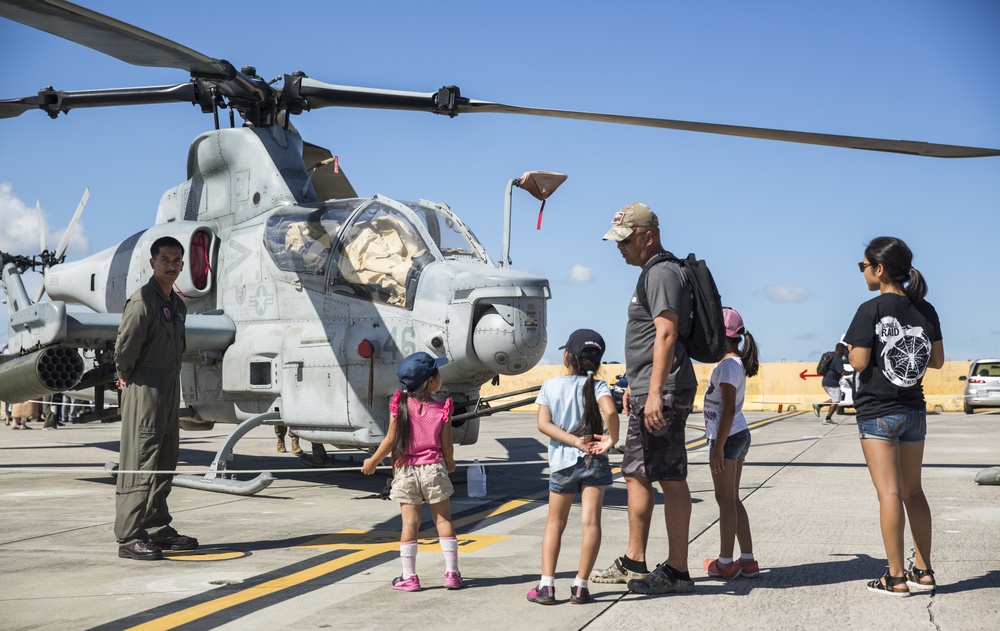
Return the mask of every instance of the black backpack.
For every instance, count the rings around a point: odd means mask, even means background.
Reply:
[[[825,376],[827,372],[829,372],[833,357],[834,357],[835,353],[831,351],[823,353],[817,365],[816,371],[818,375]]]
[[[712,363],[720,361],[725,354],[726,342],[725,326],[720,295],[713,277],[705,261],[697,259],[692,252],[683,260],[676,258],[672,253],[665,251],[654,256],[649,264],[645,266],[639,278],[636,289],[636,297],[646,312],[651,313],[645,288],[645,281],[649,268],[666,260],[679,266],[691,286],[693,319],[689,336],[683,340],[691,359],[704,363]]]

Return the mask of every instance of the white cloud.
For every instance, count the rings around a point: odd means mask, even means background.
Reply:
[[[774,302],[802,302],[808,300],[811,296],[811,292],[806,288],[792,285],[782,284],[771,284],[764,287],[764,293],[767,298]]]
[[[571,269],[569,278],[570,282],[583,284],[593,282],[593,269],[587,266],[579,264],[574,264]]]
[[[26,204],[13,193],[11,183],[0,182],[0,250],[14,254],[34,255],[39,253],[39,227],[35,208]],[[83,222],[79,221],[67,249],[69,253],[83,254],[89,251],[89,240],[84,231]],[[65,231],[65,226],[54,232],[50,228],[51,221],[47,216],[43,206],[42,214],[46,225],[46,247],[54,251]]]

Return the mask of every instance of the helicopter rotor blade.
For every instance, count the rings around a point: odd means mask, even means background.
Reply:
[[[433,92],[428,93],[359,87],[329,84],[302,76],[294,85],[289,85],[287,78],[282,93],[283,100],[288,100],[287,92],[294,91],[308,103],[309,109],[329,107],[349,107],[402,110],[411,111],[426,111],[436,113],[447,113],[446,108],[438,105],[437,93]],[[459,89],[452,87],[456,95]],[[451,114],[456,116],[458,111]]]
[[[461,108],[463,112],[477,112],[506,113],[574,119],[643,126],[771,140],[777,141],[933,157],[954,158],[1000,156],[1000,149],[938,144],[918,141],[881,139],[864,137],[784,130],[620,115],[524,107],[471,100],[466,107]]]
[[[970,147],[903,140],[895,140],[696,122],[622,115],[516,106],[469,99],[461,96],[455,86],[445,87],[435,93],[425,93],[363,88],[328,84],[303,77],[293,89],[308,103],[308,109],[334,106],[389,109],[432,112],[453,117],[463,113],[501,113],[562,118],[651,127],[845,148],[933,157],[981,157],[1000,156],[1000,149]]]
[[[194,50],[140,28],[63,0],[3,0],[0,4],[0,16],[52,34],[88,47],[134,65],[183,69],[195,76],[218,79],[231,79],[235,74],[235,69],[228,61],[211,58]]]
[[[200,89],[196,82],[187,82],[182,84],[172,85],[78,91],[63,91],[47,88],[39,91],[37,95],[23,98],[0,101],[0,118],[12,118],[32,109],[40,109],[52,116],[77,108],[86,108],[125,105],[138,105],[180,102],[201,103],[205,109],[205,97],[210,107],[212,97],[208,91]]]
[[[87,187],[69,224],[54,254],[55,259],[60,259],[68,246],[76,225],[90,196],[89,187]]]
[[[46,229],[40,205],[40,200],[36,200],[36,213],[38,222],[39,232],[40,248],[39,252],[43,253],[47,250],[46,243]]]

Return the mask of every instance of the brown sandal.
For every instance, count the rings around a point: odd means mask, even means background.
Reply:
[[[936,582],[934,578],[934,572],[930,568],[926,569],[919,569],[912,565],[905,573],[906,583],[911,590],[934,593],[936,589]],[[931,579],[929,583],[921,582],[921,580],[927,578]]]
[[[885,595],[900,597],[908,597],[910,592],[907,586],[907,576],[895,577],[891,576],[888,571],[882,577],[868,582],[868,591]],[[902,584],[902,590],[896,588]]]

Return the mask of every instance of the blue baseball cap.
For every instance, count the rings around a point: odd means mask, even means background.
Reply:
[[[401,383],[409,390],[414,390],[418,388],[440,367],[448,362],[447,357],[434,357],[425,352],[417,352],[406,357],[397,367],[397,375]]]

